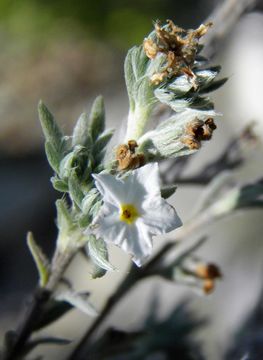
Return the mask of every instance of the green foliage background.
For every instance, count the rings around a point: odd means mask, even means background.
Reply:
[[[86,36],[94,37],[108,41],[125,50],[135,43],[140,42],[143,36],[149,32],[152,26],[151,22],[156,19],[165,20],[172,17],[179,25],[184,23],[184,26],[195,25],[200,21],[200,12],[204,18],[208,10],[207,7],[213,6],[213,1],[197,0],[173,1],[175,0],[105,0],[87,1],[77,0],[73,2],[69,0],[25,0],[21,1],[9,0],[2,0],[0,3],[0,21],[1,27],[11,34],[31,41],[39,44],[42,41],[46,40],[55,33],[59,32],[68,36],[73,31],[77,30],[84,32]]]

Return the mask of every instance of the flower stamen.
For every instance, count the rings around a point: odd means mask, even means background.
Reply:
[[[140,216],[139,213],[136,208],[133,204],[121,204],[120,211],[120,220],[129,224],[129,225],[135,222],[138,217]]]

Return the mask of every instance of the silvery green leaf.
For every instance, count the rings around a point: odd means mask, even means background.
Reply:
[[[69,153],[61,160],[59,168],[59,175],[62,179],[66,179],[69,177],[70,173],[72,170],[75,158],[75,154],[74,151],[72,151]]]
[[[62,149],[63,139],[63,135],[56,122],[53,116],[45,105],[40,101],[38,106],[39,116],[43,132],[47,141],[52,144],[52,145],[58,153],[60,153]]]
[[[193,109],[197,109],[201,111],[209,110],[213,110],[214,109],[214,105],[210,98],[206,97],[202,97],[198,96],[194,98],[192,102],[191,100],[190,108]]]
[[[189,77],[185,75],[184,75],[177,77],[173,82],[168,85],[168,88],[174,92],[172,93],[178,96],[181,96],[189,91],[190,91],[193,86],[191,82],[190,80],[189,82]],[[156,93],[158,94],[158,92],[156,89]]]
[[[78,219],[78,224],[80,228],[85,229],[91,224],[92,220],[92,216],[89,214],[81,214]]]
[[[68,192],[68,186],[66,182],[57,178],[58,177],[52,177],[51,180],[53,186],[57,191],[64,192]]]
[[[27,238],[27,244],[34,260],[38,271],[39,277],[39,283],[41,287],[45,286],[48,280],[49,276],[49,262],[45,255],[35,241],[32,233],[28,231]]]
[[[63,199],[59,199],[56,201],[57,215],[57,223],[59,230],[66,229],[68,230],[73,228],[74,226],[72,218],[69,210],[65,200]]]
[[[165,199],[166,199],[173,195],[175,192],[177,188],[177,186],[175,185],[169,185],[171,186],[166,186],[161,188],[161,196]]]
[[[94,219],[95,215],[96,217],[100,209],[102,204],[102,200],[99,200],[93,204],[91,208],[89,214],[90,212],[90,214]]]
[[[96,310],[89,300],[89,294],[85,293],[79,293],[75,292],[72,290],[65,290],[61,291],[55,296],[56,300],[63,301],[65,301],[69,303],[84,313],[93,317],[97,316],[98,314]]]
[[[219,199],[209,207],[209,211],[214,215],[212,216],[219,218],[228,214],[235,210],[247,208],[263,208],[263,181],[260,180],[254,183],[238,187],[235,187],[227,192],[224,196]]]
[[[104,155],[105,151],[105,149],[111,139],[114,132],[113,128],[108,130],[106,130],[99,136],[94,145],[93,150],[94,157],[97,162],[100,162],[102,159]]]
[[[105,111],[103,97],[99,96],[94,100],[89,118],[89,130],[93,141],[95,141],[102,132],[104,131],[105,127]]]
[[[82,202],[81,208],[84,214],[88,214],[89,213],[91,208],[94,204],[100,198],[100,194],[96,188],[92,188],[83,199]]]
[[[81,145],[86,147],[91,150],[92,144],[92,139],[89,132],[89,119],[88,114],[84,113],[82,113],[77,122],[75,126],[73,131],[72,142],[72,146]]]
[[[150,81],[148,74],[149,59],[147,57],[144,51],[142,46],[135,46],[129,50],[125,59],[124,69],[125,73],[125,78],[130,104],[130,110],[134,113],[136,106],[145,107],[151,106],[154,101],[153,90],[153,86]]]
[[[200,90],[200,94],[204,94],[209,93],[216,90],[225,84],[228,79],[229,78],[221,78],[223,79],[216,80],[214,81],[208,85],[204,87]]]
[[[87,250],[89,255],[94,263],[96,265],[107,271],[115,270],[114,269],[114,267],[109,263],[108,258],[108,252],[106,244],[103,239],[99,238],[97,240],[95,236],[91,235],[89,240],[87,244],[86,250]]]
[[[164,158],[175,157],[184,155],[188,155],[196,151],[195,149],[190,149],[182,143],[181,139],[185,134],[185,128],[187,124],[197,118],[204,121],[211,117],[215,116],[217,114],[212,110],[203,111],[199,110],[189,109],[188,110],[178,113],[172,116],[165,121],[164,121],[154,130],[148,132],[138,139],[137,143],[139,144],[138,151],[144,152],[148,156],[150,161],[155,161]]]
[[[209,84],[214,80],[218,73],[219,72],[208,70],[210,69],[206,69],[204,70],[199,70],[195,72],[196,78],[197,76],[196,81],[199,87],[201,87],[205,86]]]
[[[71,172],[68,179],[69,193],[71,198],[76,204],[80,209],[81,207],[82,201],[84,197],[84,195],[81,188],[81,185],[75,171],[71,171]]]
[[[45,143],[45,150],[47,158],[48,161],[53,170],[57,173],[59,173],[59,170],[61,158],[61,153],[58,152],[51,142],[47,141]]]
[[[182,97],[179,97],[179,93],[175,94],[173,91],[166,88],[158,88],[153,92],[156,97],[160,102],[165,104],[172,108],[174,111],[179,112],[183,111],[190,106],[190,105],[193,100],[191,97],[186,98]]]

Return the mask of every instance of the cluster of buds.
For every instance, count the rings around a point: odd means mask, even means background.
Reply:
[[[145,163],[145,159],[143,153],[136,153],[136,149],[138,146],[137,142],[134,140],[130,140],[129,139],[128,144],[122,144],[117,147],[116,154],[116,159],[118,163],[118,170],[128,170],[137,168],[144,165]]]
[[[185,134],[186,135],[181,138],[181,142],[187,146],[192,150],[196,150],[200,148],[201,146],[201,141],[206,141],[211,139],[213,132],[216,128],[213,118],[208,118],[205,122],[197,118],[186,125]]]
[[[149,59],[155,59],[158,54],[165,54],[166,64],[162,71],[155,73],[151,76],[151,81],[154,85],[158,85],[163,81],[168,78],[185,74],[191,78],[194,86],[195,76],[192,69],[199,46],[199,40],[207,31],[212,24],[213,23],[203,24],[196,30],[185,30],[175,25],[171,20],[167,20],[168,25],[161,27],[159,22],[155,22],[155,30],[156,38],[149,37],[144,40],[143,46],[145,53]]]

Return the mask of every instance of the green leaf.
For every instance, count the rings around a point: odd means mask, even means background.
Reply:
[[[70,174],[68,181],[69,191],[70,196],[72,200],[76,203],[79,208],[81,209],[82,201],[84,197],[84,195],[81,189],[81,186],[78,178],[75,172],[73,170]]]
[[[207,86],[201,89],[200,94],[204,94],[212,92],[216,90],[225,84],[228,79],[229,78],[221,78],[223,79],[216,80],[211,83]]]
[[[94,188],[90,190],[85,197],[82,202],[82,206],[81,207],[84,214],[89,214],[90,211],[92,206],[95,204],[100,197],[100,194],[96,188]]]
[[[92,145],[92,141],[91,137],[89,133],[89,119],[88,114],[84,113],[79,117],[79,118],[75,126],[73,131],[72,144],[73,147],[77,145],[81,145],[86,147],[90,149]]]
[[[27,244],[29,248],[35,262],[39,275],[39,283],[41,287],[44,287],[47,283],[49,276],[49,262],[48,260],[38,245],[37,245],[31,232],[28,232],[27,237]]]
[[[103,239],[96,239],[96,237],[92,235],[91,235],[86,247],[86,249],[94,264],[107,271],[111,271],[115,268],[109,263],[108,258],[108,252],[106,244]]]
[[[103,98],[102,96],[98,96],[93,103],[89,119],[89,127],[91,136],[94,142],[97,139],[100,134],[104,131],[105,127],[105,111]]]
[[[70,213],[67,205],[65,200],[63,199],[58,199],[55,204],[56,204],[57,212],[57,224],[59,229],[67,229],[69,230],[73,228],[74,227],[73,220]]]
[[[47,141],[46,140],[45,146],[45,150],[48,161],[53,170],[57,173],[59,173],[60,163],[61,159],[61,155],[52,144],[51,142]]]
[[[168,186],[161,188],[161,196],[165,199],[166,199],[173,195],[175,192],[177,188],[177,186],[175,185],[171,185],[169,186]]]
[[[39,116],[43,132],[47,141],[52,144],[53,147],[59,152],[61,151],[62,147],[63,139],[63,135],[56,122],[53,116],[45,105],[40,101],[38,106]]]
[[[98,137],[98,138],[94,146],[93,151],[94,157],[96,160],[96,158],[102,150],[103,151],[111,139],[113,135],[114,131],[113,129],[109,129],[105,131]]]
[[[154,101],[153,91],[153,87],[150,82],[149,75],[148,77],[147,71],[149,63],[149,60],[144,51],[142,46],[135,46],[129,50],[125,59],[124,68],[126,85],[130,103],[130,108],[133,113],[135,111],[135,107],[139,104],[143,107],[150,107]]]
[[[69,191],[68,186],[66,182],[57,178],[58,177],[52,177],[51,180],[53,187],[58,191],[62,192],[64,193]]]

